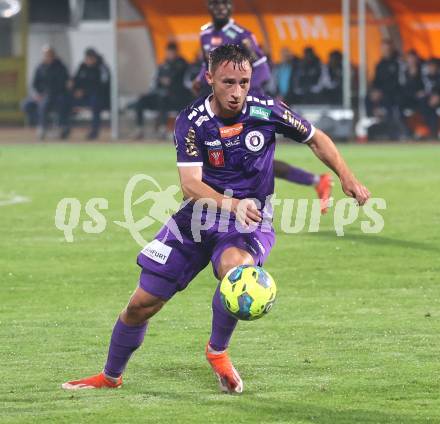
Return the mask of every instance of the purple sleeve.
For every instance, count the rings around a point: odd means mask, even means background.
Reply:
[[[285,103],[274,100],[274,105],[272,109],[272,115],[271,117],[274,122],[276,128],[276,132],[299,143],[305,143],[311,139],[315,132],[315,127],[308,121],[290,109]]]
[[[203,166],[203,160],[197,133],[195,129],[187,115],[188,113],[191,117],[191,111],[187,109],[179,114],[176,120],[174,134],[174,138],[177,154],[177,167],[192,166]]]

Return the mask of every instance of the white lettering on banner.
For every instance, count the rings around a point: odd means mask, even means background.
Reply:
[[[168,258],[172,248],[166,245],[160,241],[155,239],[151,242],[147,244],[144,248],[141,253],[148,257],[154,261],[163,264],[165,264]]]
[[[278,35],[281,40],[289,39],[294,40],[301,38],[305,40],[330,39],[330,34],[323,16],[321,15],[315,15],[312,17],[304,15],[276,15],[273,19]]]

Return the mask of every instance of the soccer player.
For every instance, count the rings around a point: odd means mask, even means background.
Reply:
[[[257,96],[264,94],[264,88],[270,78],[270,68],[266,57],[257,42],[255,37],[250,31],[239,25],[231,18],[233,6],[232,0],[208,0],[208,9],[213,21],[201,27],[200,37],[201,45],[205,60],[199,73],[193,83],[193,91],[198,94],[205,83],[205,75],[209,52],[221,45],[228,44],[235,44],[240,45],[248,50],[251,56],[253,72],[250,86],[251,94]],[[332,189],[332,177],[328,174],[318,175],[290,165],[283,161],[275,160],[274,165],[275,177],[294,183],[303,185],[314,186],[318,196],[321,200],[321,212],[326,213],[328,209],[328,204]]]
[[[275,147],[275,134],[280,133],[297,142],[307,144],[316,155],[338,175],[345,193],[353,197],[362,205],[368,200],[370,193],[353,175],[329,137],[281,103],[267,96],[256,98],[248,94],[252,74],[251,57],[245,48],[235,45],[224,45],[211,52],[207,79],[212,89],[212,95],[197,100],[180,113],[176,120],[175,135],[178,168],[184,199],[191,199],[171,218],[179,227],[181,239],[165,225],[156,236],[139,254],[138,263],[142,268],[139,284],[114,326],[104,370],[98,375],[62,384],[64,389],[102,388],[116,388],[122,385],[122,374],[132,353],[141,345],[150,319],[179,291],[183,290],[211,261],[216,279],[220,280],[234,267],[246,264],[263,265],[274,243],[274,232],[264,213],[268,196],[272,195],[274,188],[273,159]],[[218,286],[212,301],[212,332],[206,348],[206,357],[219,381],[221,390],[231,393],[242,393],[243,382],[229,359],[227,348],[237,322],[222,306]],[[202,231],[194,231],[194,217],[199,199],[208,199],[215,206],[214,211],[204,213],[204,225],[209,218],[214,221]]]

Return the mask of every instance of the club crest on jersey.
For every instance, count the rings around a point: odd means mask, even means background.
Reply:
[[[264,144],[264,137],[262,133],[258,131],[251,131],[246,135],[245,140],[245,144],[248,149],[253,152],[257,152],[261,150],[263,148]]]
[[[234,125],[219,128],[221,138],[230,138],[239,135],[243,130],[243,123],[239,123]]]
[[[221,148],[209,148],[208,151],[208,155],[210,164],[214,167],[224,167],[225,165],[223,149]]]

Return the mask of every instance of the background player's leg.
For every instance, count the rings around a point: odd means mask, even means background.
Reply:
[[[105,375],[116,380],[123,372],[133,352],[142,344],[147,327],[148,320],[160,310],[166,301],[149,293],[138,287],[132,296],[127,306],[120,315],[114,327],[110,343],[107,360],[104,370]]]
[[[238,320],[229,315],[224,308],[221,303],[219,287],[217,287],[212,303],[213,316],[212,323],[212,330],[208,349],[210,348],[214,351],[222,351],[226,349],[229,344],[229,341],[235,328]],[[249,253],[241,249],[234,247],[230,247],[223,252],[221,256],[217,271],[220,281],[224,277],[229,270],[237,266],[246,264],[253,265],[255,261]]]
[[[275,177],[289,181],[295,183],[305,185],[315,185],[319,183],[320,176],[292,166],[282,161],[274,160],[274,171]]]

